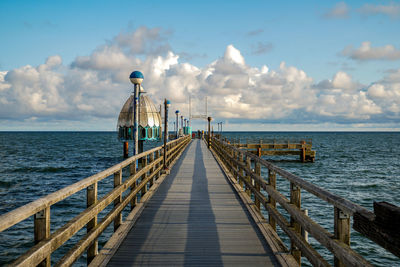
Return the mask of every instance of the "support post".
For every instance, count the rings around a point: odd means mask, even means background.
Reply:
[[[50,207],[47,207],[34,215],[34,238],[35,244],[39,243],[39,242],[48,238],[49,238],[50,234]],[[50,267],[51,265],[51,258],[49,254],[38,266],[45,267]]]
[[[300,210],[301,208],[301,191],[300,187],[295,184],[291,182],[290,185],[290,202]],[[300,266],[301,266],[301,252],[297,247],[291,239],[291,253]],[[295,221],[293,217],[291,217],[290,220],[291,227],[299,234],[301,234],[301,227],[299,223]]]
[[[135,161],[131,163],[129,168],[130,172],[130,177],[133,178],[133,177],[136,173],[136,161]],[[137,195],[136,195],[131,199],[130,204],[130,208],[132,211],[135,207],[137,202]],[[130,190],[132,191],[130,192],[134,191],[137,185],[137,181],[135,181],[131,186]]]
[[[155,160],[159,159],[160,155],[160,150],[157,150],[155,153]],[[154,177],[155,177],[155,181],[156,180],[159,178],[160,174],[160,173],[158,170],[157,172]],[[157,169],[159,168],[160,164],[161,163],[157,163],[155,167]]]
[[[243,177],[244,176],[243,169],[240,165],[239,168],[239,183],[241,187],[242,190],[244,186]],[[243,154],[241,153],[239,153],[239,162],[243,164],[244,162],[243,158]]]
[[[268,182],[269,184],[272,188],[276,189],[276,174],[274,171],[270,170],[268,170]],[[274,230],[276,231],[276,222],[274,218],[269,214],[269,223]],[[268,197],[268,201],[272,207],[276,208],[276,200],[274,199],[269,195]]]
[[[126,140],[123,144],[123,156],[124,158],[128,158],[129,156],[129,142],[127,141]]]
[[[251,169],[251,158],[248,156],[246,156],[246,166],[250,171]],[[247,184],[251,184],[251,178],[250,173],[246,173],[246,181],[249,183]],[[251,193],[250,186],[247,186],[246,184],[246,192],[248,196],[251,196]]]
[[[87,207],[91,207],[91,206],[96,204],[97,200],[98,184],[97,182],[87,187]],[[87,252],[87,264],[89,265],[90,263],[98,253],[98,243],[97,239],[88,247]],[[94,218],[87,223],[87,233],[97,226],[97,214]]]
[[[306,162],[306,153],[305,142],[303,139],[301,142],[302,147],[300,151],[300,160],[303,164],[304,163]]]
[[[261,164],[257,161],[255,161],[255,173],[259,176],[261,176]],[[255,203],[256,207],[260,213],[260,208],[261,208],[260,204],[260,200],[256,197],[255,198]],[[255,187],[257,192],[260,192],[260,184],[257,180],[255,183]]]
[[[142,162],[142,167],[140,168],[144,168],[146,167],[148,162],[147,155],[141,158]],[[143,197],[143,196],[147,191],[147,184],[148,183],[144,184],[141,190],[141,197]],[[141,181],[143,181],[148,177],[147,172],[142,176]]]
[[[308,233],[302,226],[301,230],[301,234],[303,238],[304,238],[307,243],[309,242],[308,235]],[[302,210],[304,214],[304,215],[308,216],[308,209],[304,209]]]
[[[122,170],[117,171],[119,172],[114,173],[114,189],[122,184]],[[122,222],[122,215],[123,214],[119,213],[114,220],[114,232],[116,231],[121,224]],[[114,207],[118,205],[118,204],[122,202],[122,194],[120,194],[114,201]]]
[[[154,160],[154,152],[150,154],[149,157],[149,163],[151,164]],[[150,179],[149,183],[149,187],[152,187],[154,183],[154,176]],[[150,170],[150,175],[152,175],[155,169],[155,168],[154,164],[153,166]]]
[[[350,246],[350,215],[344,212],[338,208],[334,206],[334,238],[347,245]],[[345,267],[344,263],[340,261],[337,257],[334,257],[334,266],[337,267]]]
[[[234,149],[233,155],[234,159],[233,164],[234,164],[234,168],[235,172],[233,174],[237,182],[238,180],[238,166],[237,162],[238,158],[238,152],[235,150]]]

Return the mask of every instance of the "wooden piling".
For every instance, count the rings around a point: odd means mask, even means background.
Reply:
[[[129,142],[127,141],[126,140],[123,144],[123,156],[124,158],[128,158],[129,156]]]
[[[300,160],[302,163],[306,162],[306,154],[305,141],[303,140],[302,139],[301,144],[302,146],[300,152]]]

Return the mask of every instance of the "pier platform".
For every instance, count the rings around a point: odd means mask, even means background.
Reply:
[[[172,266],[280,266],[272,252],[242,203],[205,144],[200,139],[193,140],[154,195],[149,201],[136,223],[127,235],[110,261],[107,266]]]

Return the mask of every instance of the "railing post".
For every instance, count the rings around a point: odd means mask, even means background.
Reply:
[[[276,172],[269,169],[268,172],[268,182],[270,186],[274,189],[276,189]],[[274,230],[276,231],[276,222],[274,218],[269,214],[269,223]],[[269,195],[268,197],[268,201],[273,208],[276,208],[276,200],[274,199]]]
[[[248,156],[246,156],[246,166],[251,172],[251,158]],[[251,178],[250,173],[246,173],[246,181],[249,183],[247,184],[251,184]],[[250,186],[247,186],[246,184],[246,192],[248,196],[251,196],[251,193]]]
[[[301,191],[300,187],[295,184],[291,182],[290,185],[290,200],[291,204],[295,205],[300,211],[301,209]],[[291,253],[300,266],[301,264],[301,252],[296,246],[292,240],[291,241]],[[301,227],[299,223],[295,221],[293,217],[292,216],[290,220],[291,226],[292,228],[293,226],[294,231],[300,234],[301,234]]]
[[[229,165],[229,169],[233,176],[234,174],[234,161],[233,156],[234,154],[232,146],[229,146],[229,158],[230,156],[229,160],[230,164]]]
[[[255,172],[257,175],[261,177],[261,164],[257,161],[255,161]],[[257,208],[259,212],[260,210],[260,201],[255,195],[255,202],[256,208]],[[257,192],[260,192],[260,184],[257,180],[255,183],[255,188]]]
[[[238,180],[238,166],[237,162],[238,158],[238,153],[235,149],[233,153],[234,161],[234,167],[235,173],[233,174],[236,180],[237,182]]]
[[[136,159],[135,161],[131,163],[129,167],[130,173],[130,177],[133,177],[136,173]],[[132,211],[135,207],[137,202],[137,194],[131,199],[130,204],[130,208]],[[137,185],[137,181],[135,181],[131,186],[131,192],[134,191]]]
[[[50,234],[50,207],[46,207],[46,208],[40,211],[34,215],[34,238],[35,244],[36,244],[45,239],[49,238]],[[49,255],[37,266],[40,266],[45,267],[43,266],[50,267],[51,265],[51,256]]]
[[[157,150],[155,153],[155,160],[159,159],[160,157],[160,150]],[[160,172],[161,171],[157,171],[157,172],[154,177],[155,177],[155,181],[156,180],[159,178]],[[157,163],[155,167],[157,169],[159,168],[160,164],[161,163]]]
[[[350,246],[350,215],[344,212],[338,208],[334,206],[334,238],[347,245]],[[341,266],[339,267],[346,266],[336,257],[334,257],[334,266],[337,267]]]
[[[167,160],[168,158],[168,154],[171,153],[171,149],[173,148],[174,144],[178,143],[176,142],[173,144],[171,144],[167,145],[167,149],[166,154],[165,153]],[[169,166],[171,163],[173,159],[172,156],[167,162],[167,166]]]
[[[87,207],[89,207],[96,204],[97,200],[98,184],[97,182],[87,187]],[[93,244],[88,247],[87,252],[87,263],[89,266],[89,264],[98,253],[98,243],[97,238],[93,243]],[[87,233],[97,226],[97,214],[94,218],[87,223]]]
[[[119,172],[114,173],[114,189],[122,184],[122,170],[117,171]],[[121,224],[122,222],[122,215],[123,214],[119,213],[114,220],[114,231],[116,231]],[[118,204],[122,202],[122,192],[114,201],[114,207],[118,205]]]
[[[243,174],[243,169],[241,165],[239,165],[239,173],[238,171],[239,175],[238,174],[239,178],[239,183],[241,187],[242,190],[243,188],[243,184],[244,184],[243,180],[244,172]],[[244,163],[243,156],[243,154],[241,153],[239,153],[239,161],[242,165]]]
[[[150,154],[149,159],[150,165],[154,160],[154,152]],[[150,185],[149,185],[150,187],[153,186],[154,180],[154,175],[150,180]],[[153,166],[150,170],[150,174],[151,176],[154,172],[155,168],[154,164]]]
[[[148,162],[147,155],[141,158],[142,160],[142,167],[141,167],[142,169],[146,167]],[[141,197],[143,197],[147,191],[147,184],[148,183],[144,184],[141,190]],[[148,177],[147,172],[146,173],[142,175],[142,177],[141,181],[143,181]]]

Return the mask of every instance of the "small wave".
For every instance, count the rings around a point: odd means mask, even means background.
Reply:
[[[19,167],[21,168],[10,169],[2,171],[2,173],[29,173],[33,172],[38,173],[58,173],[67,172],[71,170],[71,168],[59,167]]]

